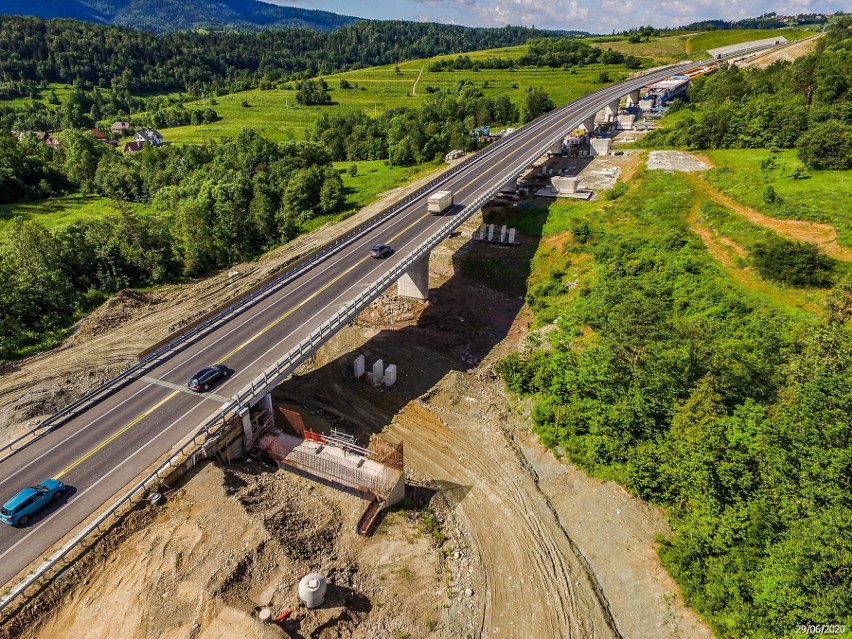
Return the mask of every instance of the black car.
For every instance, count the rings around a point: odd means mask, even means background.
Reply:
[[[226,378],[230,373],[229,369],[222,364],[218,364],[213,366],[204,368],[198,371],[189,381],[187,385],[191,390],[199,392],[206,391],[213,385],[221,379]]]
[[[370,253],[371,257],[376,258],[383,258],[390,254],[391,250],[390,246],[386,244],[378,244],[373,246]]]

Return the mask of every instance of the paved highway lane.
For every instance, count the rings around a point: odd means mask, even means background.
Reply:
[[[447,217],[426,214],[426,193],[364,237],[329,254],[297,278],[96,405],[0,464],[0,502],[24,487],[54,476],[71,486],[67,499],[38,515],[24,528],[0,527],[0,581],[7,582],[91,514],[223,406],[224,402],[312,332],[316,326],[332,315],[447,222]],[[553,111],[484,151],[469,165],[438,188],[453,190],[457,204],[466,206],[536,151],[545,149],[558,135],[566,133],[589,114],[613,99],[691,65],[684,64],[609,88]],[[223,362],[235,373],[207,394],[195,394],[184,387],[191,374],[203,366]],[[369,247],[378,242],[390,243],[396,252],[382,261],[368,258]]]

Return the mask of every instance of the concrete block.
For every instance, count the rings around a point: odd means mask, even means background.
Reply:
[[[495,226],[494,224],[490,224],[489,226],[488,224],[488,233],[487,237],[488,241],[492,241],[494,236]]]
[[[397,369],[396,365],[391,364],[385,369],[384,378],[384,384],[386,387],[390,387],[394,385],[397,379]]]
[[[571,193],[576,193],[577,191],[579,178],[576,176],[567,176],[565,177],[555,177],[551,179],[551,183],[555,190],[560,194]]]
[[[354,374],[356,379],[360,379],[364,375],[365,371],[365,357],[363,354],[359,354],[356,358],[354,364]]]
[[[595,138],[591,140],[592,153],[595,155],[608,155],[612,144],[612,140],[608,138]]]
[[[627,115],[619,115],[618,118],[619,127],[626,130],[632,130],[635,120],[635,116],[631,114]]]
[[[511,228],[513,229],[509,229],[508,238],[508,242],[513,244],[515,242],[516,228]]]
[[[384,375],[384,367],[383,360],[379,359],[373,364],[372,371],[372,378],[373,382],[377,385],[381,383],[383,379]]]
[[[477,239],[482,240],[484,240],[486,236],[486,224],[482,223],[479,228],[478,231]]]
[[[507,229],[506,225],[503,225],[501,229],[500,241],[501,243],[505,243],[506,241]]]

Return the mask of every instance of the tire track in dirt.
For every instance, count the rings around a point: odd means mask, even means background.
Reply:
[[[468,490],[455,509],[473,536],[486,576],[481,632],[490,636],[528,638],[619,637],[606,607],[549,506],[530,475],[521,467],[515,450],[508,444],[499,428],[483,429],[470,422],[447,426],[441,419],[452,421],[453,415],[412,401],[385,432],[405,442],[406,462],[420,477],[462,485]]]
[[[837,240],[837,233],[832,225],[808,221],[779,219],[770,217],[740,203],[729,196],[719,191],[703,178],[685,173],[700,193],[716,203],[738,214],[753,223],[772,230],[791,239],[804,242],[815,243],[829,256],[842,261],[852,261],[852,249],[839,244]],[[706,161],[710,161],[703,156],[697,156]]]

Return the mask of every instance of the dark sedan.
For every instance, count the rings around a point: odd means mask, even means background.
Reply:
[[[218,364],[213,366],[204,368],[198,371],[189,381],[186,385],[192,390],[198,392],[207,391],[216,383],[220,380],[227,377],[230,373],[229,369],[222,364]]]
[[[373,246],[370,252],[371,257],[376,258],[383,258],[390,254],[391,250],[390,246],[386,244],[378,244]]]

